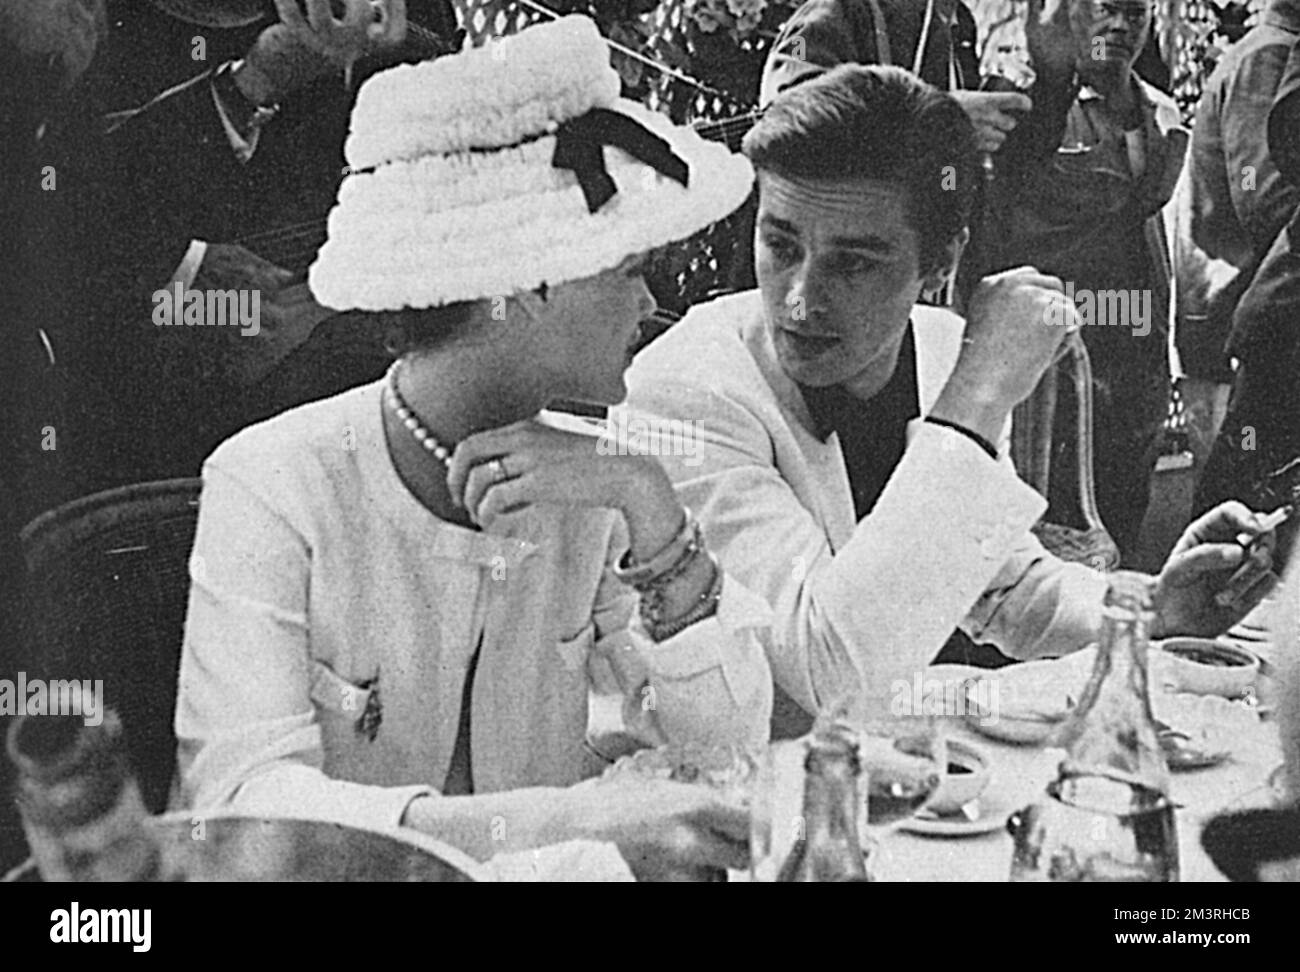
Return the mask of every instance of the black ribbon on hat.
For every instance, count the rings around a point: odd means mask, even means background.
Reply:
[[[605,167],[603,148],[608,145],[623,151],[685,187],[689,178],[689,168],[686,162],[673,152],[668,142],[628,115],[610,109],[594,108],[583,115],[561,124],[556,133],[556,145],[552,160],[553,167],[571,169],[577,178],[590,212],[595,213],[617,193],[617,187]]]

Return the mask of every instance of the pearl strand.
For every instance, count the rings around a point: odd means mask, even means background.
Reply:
[[[422,447],[446,467],[450,469],[451,451],[439,442],[412,411],[400,393],[397,386],[397,375],[399,362],[394,362],[387,373],[386,388],[391,398],[391,405],[396,416]]]

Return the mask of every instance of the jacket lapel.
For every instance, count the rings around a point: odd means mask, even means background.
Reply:
[[[833,434],[824,443],[812,432],[813,422],[797,385],[782,370],[760,311],[748,317],[743,338],[772,393],[791,436],[790,442],[773,441],[778,469],[806,508],[811,512],[826,535],[833,551],[837,552],[849,542],[857,523],[844,459],[838,435]],[[916,306],[912,318],[917,361],[918,398],[922,416],[929,413],[954,367],[960,351],[964,322],[958,315],[944,309]]]

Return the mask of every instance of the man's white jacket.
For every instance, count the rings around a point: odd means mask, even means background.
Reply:
[[[955,627],[1020,659],[1067,653],[1096,639],[1106,580],[1088,567],[1064,563],[1046,552],[1029,530],[1047,506],[1045,500],[1017,477],[1002,440],[999,462],[961,433],[917,420],[909,425],[907,449],[870,515],[857,523],[839,436],[819,440],[800,392],[778,363],[757,290],[699,305],[638,356],[628,375],[629,400],[613,412],[606,445],[653,453],[665,465],[684,503],[700,518],[706,540],[730,575],[767,600],[775,615],[767,650],[777,686],[810,713],[851,692],[885,700],[931,661]],[[913,315],[920,414],[928,414],[957,361],[965,323],[951,312],[916,306]]]

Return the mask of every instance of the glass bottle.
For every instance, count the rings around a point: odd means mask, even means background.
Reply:
[[[1093,672],[1079,702],[1055,742],[1067,752],[1044,799],[1013,815],[1008,826],[1015,840],[1011,876],[1013,881],[1177,881],[1178,853],[1174,806],[1168,795],[1168,772],[1150,705],[1147,666],[1147,634],[1152,616],[1153,580],[1147,575],[1123,571],[1110,575],[1103,614],[1103,631]]]
[[[840,727],[822,729],[811,737],[804,763],[803,822],[804,832],[794,845],[777,875],[777,882],[868,881],[858,828],[861,812],[861,766],[857,746]]]
[[[7,753],[17,768],[16,797],[28,843],[44,881],[145,881],[157,878],[160,860],[158,848],[142,824],[148,815],[135,777],[128,764],[119,717],[109,709],[98,726],[86,726],[78,716],[19,716],[10,727],[7,740]]]

